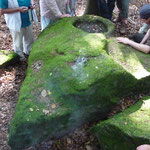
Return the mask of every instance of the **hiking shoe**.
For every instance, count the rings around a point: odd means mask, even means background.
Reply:
[[[120,29],[120,33],[123,34],[125,34],[127,26],[125,23],[121,23]]]
[[[117,23],[117,22],[121,22],[122,20],[119,16],[118,18],[113,20],[112,22]]]
[[[114,24],[115,23],[119,22],[117,23],[121,22],[119,23],[123,23],[127,24],[128,20],[127,22],[127,18],[122,18],[118,17],[118,18],[113,20]]]
[[[26,61],[26,60],[25,56],[22,56],[22,58],[21,56],[19,60],[22,62]]]

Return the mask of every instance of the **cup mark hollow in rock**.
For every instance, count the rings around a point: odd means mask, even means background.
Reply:
[[[108,31],[107,26],[102,22],[98,20],[90,21],[85,21],[77,20],[74,24],[74,26],[86,32],[91,33],[103,33]]]

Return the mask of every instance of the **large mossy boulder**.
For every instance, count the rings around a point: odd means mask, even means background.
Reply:
[[[16,62],[19,58],[17,54],[16,54],[12,51],[4,50],[0,50],[0,68],[1,68],[5,66],[10,64],[11,62],[11,64]]]
[[[20,91],[19,101],[16,107],[16,112],[10,126],[9,139],[9,145],[14,149],[20,150],[31,145],[33,145],[49,137],[52,138],[57,138],[71,131],[75,128],[83,124],[83,123],[98,120],[104,118],[113,106],[116,105],[120,97],[127,95],[130,91],[141,90],[139,82],[132,74],[127,71],[108,54],[108,43],[106,37],[112,34],[114,27],[109,21],[95,16],[85,16],[78,18],[66,18],[58,21],[58,22],[47,28],[42,32],[34,44],[29,58],[27,74]],[[86,27],[85,26],[88,22],[95,26],[95,22],[100,26],[104,27],[104,33],[90,33],[83,31]],[[77,25],[79,28],[75,27]],[[79,29],[81,27],[83,30]]]
[[[101,147],[104,150],[136,150],[136,147],[143,144],[147,144],[150,143],[150,117],[150,97],[146,97],[138,102],[138,103],[132,106],[121,113],[108,120],[101,122],[90,130],[97,136]]]

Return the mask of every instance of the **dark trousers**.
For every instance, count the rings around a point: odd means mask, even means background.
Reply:
[[[117,0],[117,6],[120,11],[119,16],[119,18],[128,18],[129,5],[130,1],[131,0]]]
[[[114,7],[115,7],[115,2],[117,1],[117,6],[120,11],[119,16],[119,18],[128,18],[129,2],[131,1],[129,0],[107,0],[107,3],[106,0],[97,0],[98,3],[99,15],[103,17],[111,20]]]
[[[112,16],[112,13],[115,6],[115,1],[117,0],[108,0],[107,2],[104,0],[97,0],[99,12],[99,15],[103,17],[111,20]]]

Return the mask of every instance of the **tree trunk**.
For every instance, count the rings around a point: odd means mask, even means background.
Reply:
[[[98,15],[98,7],[97,0],[87,0],[87,4],[85,14],[88,15],[92,15],[90,14],[94,15]]]

